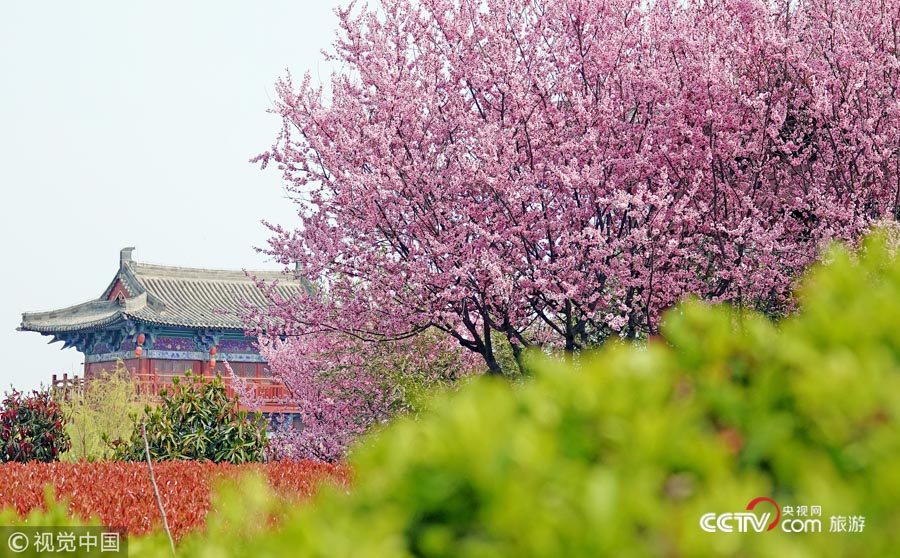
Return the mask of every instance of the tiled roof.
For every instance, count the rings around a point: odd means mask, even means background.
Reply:
[[[162,266],[136,262],[131,259],[131,249],[124,249],[122,253],[119,272],[99,299],[62,309],[48,312],[23,314],[20,330],[48,333],[90,329],[125,320],[134,320],[169,325],[208,328],[245,329],[239,315],[245,302],[258,307],[264,307],[266,299],[249,276],[242,271],[228,271]],[[286,300],[309,285],[277,272],[248,272],[269,284],[277,281],[276,292]],[[119,281],[130,295],[123,301],[107,300]]]
[[[121,306],[115,301],[101,301],[97,300],[61,309],[47,312],[23,314],[21,330],[42,332],[65,331],[80,329],[86,329],[103,326],[120,320],[121,316]]]

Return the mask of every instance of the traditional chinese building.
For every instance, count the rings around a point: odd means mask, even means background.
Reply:
[[[287,394],[283,385],[272,378],[267,364],[258,352],[255,340],[246,336],[240,316],[246,302],[261,308],[266,302],[253,280],[241,271],[210,270],[145,264],[132,259],[133,247],[121,250],[118,271],[98,299],[54,311],[23,314],[20,330],[37,332],[52,337],[51,342],[63,342],[63,349],[72,347],[84,354],[84,377],[88,380],[103,370],[113,370],[117,361],[122,360],[142,390],[156,393],[159,387],[188,370],[208,376],[220,373],[230,382],[223,363],[226,359],[236,374],[254,385],[266,402],[263,412],[292,412],[292,408],[282,401]],[[280,273],[267,272],[251,272],[252,276],[271,282],[277,280],[276,292],[287,299],[303,287],[302,283]]]

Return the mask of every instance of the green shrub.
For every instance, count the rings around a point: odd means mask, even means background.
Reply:
[[[689,301],[667,314],[663,336],[642,346],[617,344],[572,364],[537,358],[535,380],[518,386],[485,377],[442,401],[423,420],[397,422],[355,453],[353,493],[326,492],[311,506],[297,510],[277,534],[249,535],[242,540],[222,532],[184,542],[187,553],[269,556],[294,555],[331,557],[404,556],[615,556],[619,557],[694,556],[851,556],[868,557],[895,556],[900,537],[900,330],[894,321],[900,314],[900,268],[876,237],[868,241],[856,259],[840,248],[828,253],[828,265],[815,269],[799,290],[800,313],[776,324],[757,314]],[[822,533],[785,533],[779,528],[763,533],[706,533],[699,526],[704,513],[742,512],[753,498],[769,496],[783,507],[821,506]],[[866,518],[863,533],[829,533],[831,516]]]
[[[34,391],[27,395],[13,389],[12,393],[7,393],[0,407],[0,462],[57,461],[62,453],[66,452],[70,446],[70,439],[65,430],[66,419],[61,409],[48,390]]]
[[[120,360],[112,371],[104,371],[89,380],[82,391],[69,394],[67,398],[59,402],[67,419],[66,430],[72,441],[72,448],[63,455],[62,460],[71,462],[83,460],[94,461],[112,457],[112,448],[104,441],[104,437],[115,439],[127,437],[132,431],[133,424],[128,415],[139,412],[147,404],[147,398],[139,396],[127,370]]]
[[[407,345],[399,348],[396,343],[388,343],[366,347],[366,371],[374,376],[384,376],[387,380],[386,388],[397,392],[390,409],[392,416],[408,414],[414,416],[426,410],[430,401],[437,392],[456,389],[474,374],[478,373],[481,362],[474,359],[467,360],[468,355],[455,350],[447,350],[450,344],[433,332],[427,331],[410,340]]]
[[[146,406],[141,417],[132,415],[133,427],[129,441],[112,441],[115,459],[132,461],[145,459],[145,444],[141,429],[145,428],[150,457],[155,460],[207,460],[217,462],[241,463],[262,461],[267,441],[266,422],[260,413],[255,413],[251,419],[246,411],[238,410],[238,398],[228,399],[222,378],[217,376],[209,381],[188,371],[183,378],[174,377],[172,387],[160,391],[161,402],[157,407]]]

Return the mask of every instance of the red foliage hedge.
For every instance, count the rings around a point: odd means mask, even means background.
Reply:
[[[147,464],[139,462],[125,463],[108,462],[88,463],[45,463],[31,462],[26,464],[10,463],[0,465],[0,509],[13,507],[21,518],[36,508],[44,509],[44,487],[49,484],[54,485],[57,499],[69,501],[69,513],[80,518],[98,518],[102,524],[127,527],[129,534],[138,535],[160,528],[162,522],[150,479]],[[154,471],[168,522],[174,536],[178,538],[189,530],[203,526],[210,506],[210,487],[219,480],[236,478],[249,471],[258,471],[266,476],[271,487],[279,496],[289,499],[308,498],[324,480],[347,485],[349,476],[346,466],[308,461],[237,465],[187,461],[154,462]]]

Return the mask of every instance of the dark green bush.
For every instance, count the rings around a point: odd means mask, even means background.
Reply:
[[[259,412],[249,417],[247,412],[238,409],[238,398],[228,399],[222,378],[218,376],[207,382],[202,376],[194,376],[189,370],[183,378],[174,378],[172,387],[160,392],[161,402],[157,407],[146,406],[142,416],[132,416],[134,426],[129,441],[118,440],[110,442],[114,449],[114,459],[132,461],[145,459],[145,444],[141,429],[145,427],[150,456],[155,460],[207,460],[217,462],[241,463],[262,461],[267,442],[265,421]]]
[[[48,390],[34,391],[27,395],[13,389],[12,393],[7,393],[0,407],[0,462],[57,461],[62,453],[66,452],[71,447],[70,439],[65,430],[66,419],[61,409]]]

